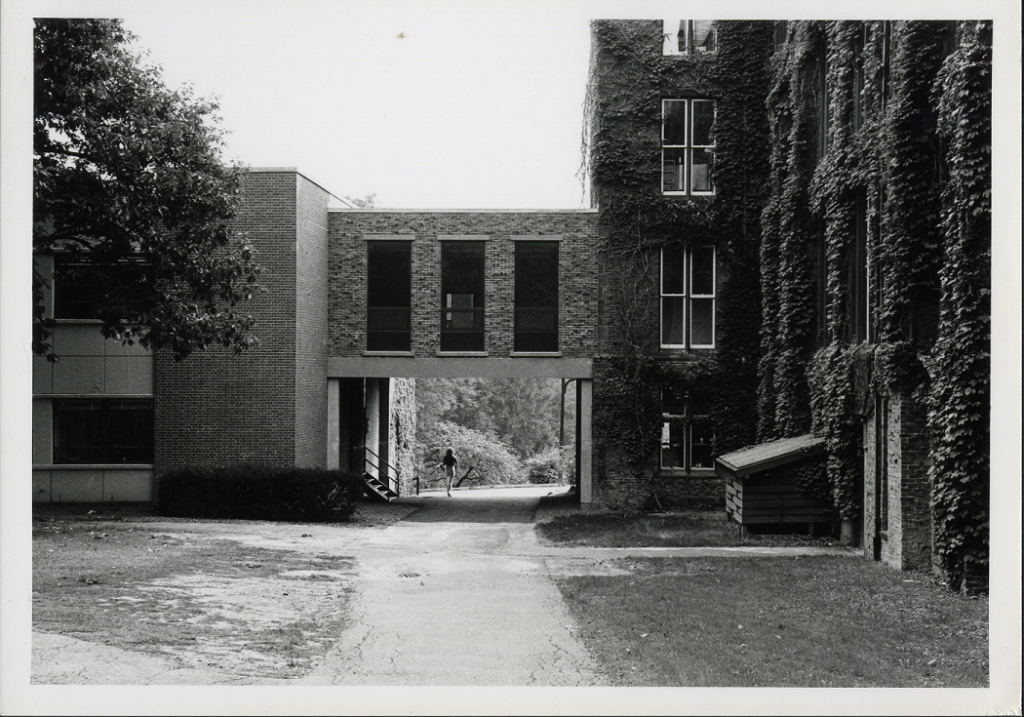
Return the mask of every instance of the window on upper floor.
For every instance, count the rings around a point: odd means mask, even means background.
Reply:
[[[514,327],[514,352],[558,352],[558,317],[559,241],[515,241],[515,260],[514,297],[515,308]]]
[[[717,48],[717,29],[713,20],[687,20],[665,19],[663,23],[663,55],[685,55],[704,54],[716,52]]]
[[[689,196],[710,195],[714,193],[712,175],[715,146],[712,136],[712,129],[715,117],[715,100],[692,98],[688,99],[662,99],[662,190],[664,194]]]
[[[95,267],[87,262],[71,260],[55,254],[54,258],[53,307],[54,319],[96,319],[98,315],[97,287],[99,283]]]
[[[411,350],[411,241],[397,241],[380,240],[367,242],[367,350],[406,352]]]
[[[154,449],[154,415],[152,399],[58,399],[53,401],[53,464],[152,464]]]
[[[121,259],[112,265],[102,266],[89,260],[75,259],[59,253],[54,255],[53,292],[53,315],[55,319],[95,320],[99,318],[100,298],[105,294],[116,300],[119,292],[119,288],[140,280],[138,271],[145,265],[143,258],[137,256]]]
[[[441,241],[441,326],[440,351],[484,351],[485,344],[484,329],[485,241]]]
[[[714,246],[682,247],[662,248],[660,285],[661,303],[661,347],[667,349],[694,349],[715,348],[716,284],[716,255]]]
[[[866,192],[859,190],[856,195],[854,210],[852,214],[850,232],[852,240],[847,249],[847,286],[849,301],[847,318],[848,322],[847,328],[848,340],[854,343],[859,343],[873,339],[872,322],[872,304],[870,291],[872,267],[868,253],[867,237],[868,225]]]
[[[707,397],[693,390],[667,388],[662,390],[662,430],[660,456],[660,466],[663,470],[697,472],[714,471],[715,437]]]

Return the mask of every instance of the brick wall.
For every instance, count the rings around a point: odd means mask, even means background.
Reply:
[[[329,262],[329,356],[361,356],[366,347],[366,239],[377,237],[408,237],[412,242],[412,352],[419,357],[433,357],[440,348],[439,330],[441,301],[440,280],[440,237],[450,235],[485,239],[485,346],[491,357],[508,357],[513,346],[514,237],[533,236],[560,240],[559,343],[563,357],[590,357],[596,352],[596,214],[588,211],[546,211],[414,212],[364,211],[332,211],[329,216],[330,257]]]
[[[889,512],[887,540],[881,557],[887,564],[901,569],[930,570],[931,561],[930,481],[927,474],[930,464],[927,428],[927,411],[924,405],[908,397],[895,397],[890,398],[889,409],[888,458]]]
[[[295,424],[295,464],[308,467],[326,467],[327,420],[326,361],[327,329],[327,192],[299,175],[298,179],[296,217],[297,230],[296,267]]]
[[[252,171],[244,180],[244,200],[236,221],[236,229],[247,234],[257,253],[257,261],[265,268],[260,280],[267,293],[257,295],[246,309],[254,315],[260,344],[239,357],[219,347],[196,353],[182,362],[175,362],[167,352],[157,352],[155,359],[155,471],[190,465],[224,465],[243,462],[280,466],[325,464],[326,373],[322,358],[316,357],[316,347],[326,333],[323,302],[315,289],[317,261],[323,266],[325,232],[316,219],[317,203],[326,216],[326,193],[290,170]]]

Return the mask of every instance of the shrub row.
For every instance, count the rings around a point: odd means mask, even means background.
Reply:
[[[167,472],[157,477],[156,508],[159,514],[166,516],[314,522],[328,522],[345,520],[353,513],[355,500],[360,496],[363,486],[361,476],[334,470],[295,468],[274,468],[246,465],[213,468],[191,467]]]

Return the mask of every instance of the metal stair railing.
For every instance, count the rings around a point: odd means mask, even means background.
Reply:
[[[374,477],[383,484],[388,492],[388,501],[392,496],[397,498],[400,494],[400,473],[399,469],[383,459],[368,447],[364,447],[364,461],[363,472]],[[376,469],[376,477],[371,471]]]

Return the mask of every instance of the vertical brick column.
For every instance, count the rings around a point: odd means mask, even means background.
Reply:
[[[892,566],[900,569],[929,570],[931,562],[930,482],[927,474],[930,464],[926,408],[919,402],[907,396],[893,396],[890,400],[888,447],[889,453],[889,495],[883,498],[889,500],[889,525],[887,547],[882,559]]]
[[[155,471],[191,465],[225,465],[247,463],[274,466],[324,466],[326,459],[326,307],[325,286],[327,193],[292,170],[252,170],[243,180],[244,199],[233,228],[247,235],[264,270],[259,282],[266,290],[240,309],[255,316],[260,345],[239,356],[217,346],[194,354],[182,362],[175,362],[166,351],[155,355]]]

